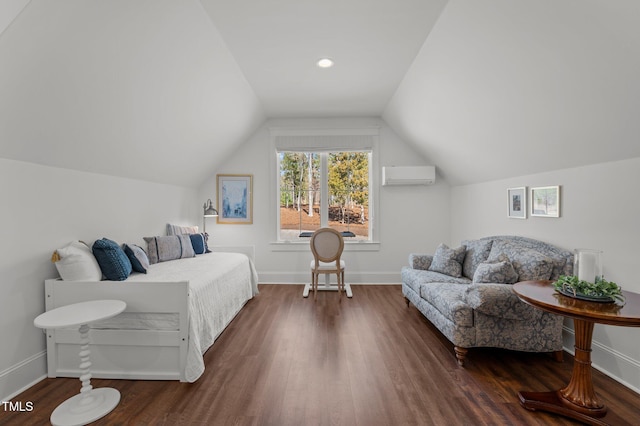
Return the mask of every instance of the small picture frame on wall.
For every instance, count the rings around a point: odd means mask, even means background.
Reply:
[[[546,186],[544,187],[535,187],[531,188],[530,204],[531,208],[530,212],[531,216],[542,217],[560,217],[560,186]]]
[[[217,198],[218,214],[217,223],[224,224],[252,224],[252,175],[232,174],[219,174],[216,176],[217,182]]]
[[[507,188],[508,196],[508,218],[527,219],[527,202],[526,187],[518,187],[514,188]]]

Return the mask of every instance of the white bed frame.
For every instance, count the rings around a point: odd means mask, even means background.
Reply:
[[[171,313],[178,314],[178,329],[174,331],[146,330],[120,330],[90,329],[92,376],[98,378],[109,378],[151,380],[179,380],[185,383],[185,369],[187,358],[189,323],[189,281],[171,282],[115,282],[105,281],[95,282],[63,281],[59,279],[45,280],[46,311],[62,306],[83,301],[101,299],[114,299],[126,301],[127,305],[125,312],[148,313]],[[80,347],[80,335],[77,329],[47,329],[46,333],[47,349],[48,377],[80,377],[80,370],[78,366]]]

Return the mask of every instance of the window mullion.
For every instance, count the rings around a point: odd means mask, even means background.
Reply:
[[[321,162],[320,169],[320,178],[321,192],[320,190],[321,198],[320,214],[321,220],[320,227],[328,227],[329,210],[328,207],[329,192],[328,179],[328,154],[324,152],[320,154],[320,158]]]

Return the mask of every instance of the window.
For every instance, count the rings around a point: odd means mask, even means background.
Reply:
[[[375,196],[372,190],[375,186],[373,171],[376,167],[376,152],[378,131],[378,127],[361,129],[311,129],[271,128],[271,140],[275,155],[275,190],[272,195],[277,212],[277,242],[307,242],[311,234],[321,227],[330,227],[344,233],[346,242],[374,242]]]
[[[370,240],[369,192],[371,151],[306,152],[294,151],[282,151],[278,153],[279,187],[279,240],[292,241],[308,237],[317,229],[328,226],[342,232],[345,237],[356,240]]]

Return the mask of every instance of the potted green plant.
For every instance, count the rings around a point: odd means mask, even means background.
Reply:
[[[563,295],[589,301],[605,302],[624,301],[624,296],[621,287],[614,282],[607,281],[603,277],[599,277],[592,283],[580,279],[576,276],[567,276],[561,275],[553,285],[556,290]]]

